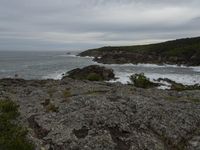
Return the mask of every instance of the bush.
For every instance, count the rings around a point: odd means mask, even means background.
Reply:
[[[27,132],[24,128],[19,125],[15,124],[17,117],[19,116],[18,107],[15,103],[9,100],[0,100],[0,149],[3,150],[33,150],[34,148],[33,144],[29,142],[26,138]]]
[[[139,74],[135,74],[130,76],[130,78],[131,82],[135,85],[134,86],[141,88],[148,88],[152,87],[157,86],[157,84],[150,81],[149,78],[148,78],[143,74],[145,73],[141,73]]]
[[[103,79],[99,74],[95,73],[91,73],[87,76],[87,80],[94,81],[102,81]]]
[[[9,120],[14,119],[19,116],[18,110],[18,106],[13,102],[9,100],[0,100],[0,107],[1,117],[5,118]]]

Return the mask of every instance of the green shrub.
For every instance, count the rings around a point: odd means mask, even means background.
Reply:
[[[195,103],[200,103],[200,99],[194,98],[189,98],[189,100]]]
[[[188,90],[200,90],[200,85],[184,85],[180,83],[173,83],[171,86],[171,90],[181,91]]]
[[[171,90],[181,91],[186,90],[187,90],[186,86],[185,86],[182,84],[177,83],[173,83],[171,86]]]
[[[134,86],[141,88],[148,88],[152,87],[157,86],[157,84],[150,81],[149,78],[148,78],[143,74],[145,73],[141,73],[139,74],[135,74],[130,76],[130,78],[131,82],[135,85]]]
[[[16,122],[17,116],[19,116],[18,107],[15,103],[9,100],[0,100],[0,150],[33,150],[34,148],[33,144],[29,142],[26,138],[27,132],[27,130],[22,127],[14,122]]]
[[[95,73],[91,73],[87,76],[87,80],[94,81],[102,81],[103,79],[99,74]]]
[[[18,116],[19,116],[18,110],[18,106],[13,102],[9,100],[0,100],[0,107],[1,117],[6,117],[4,118],[11,120],[9,119],[14,119]]]

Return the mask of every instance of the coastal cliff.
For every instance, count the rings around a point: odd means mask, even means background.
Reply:
[[[165,42],[156,44],[142,45],[131,46],[109,47],[104,47],[85,51],[79,54],[79,56],[90,56],[95,57],[94,61],[101,63],[108,64],[122,64],[129,63],[136,64],[140,63],[161,64],[173,64],[191,66],[199,66],[200,64],[200,37],[195,37],[197,38],[188,38]]]

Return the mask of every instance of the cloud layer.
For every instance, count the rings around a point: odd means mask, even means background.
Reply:
[[[0,50],[51,50],[84,49],[107,45],[129,45],[155,42],[184,37],[200,36],[200,1],[198,0],[139,0],[61,0],[0,0]]]

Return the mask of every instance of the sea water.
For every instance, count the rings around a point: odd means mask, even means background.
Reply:
[[[61,79],[63,74],[73,69],[77,68],[81,68],[86,66],[95,64],[102,65],[91,60],[94,58],[88,57],[80,57],[76,56],[79,52],[72,52],[68,55],[67,52],[60,52],[56,51],[52,52],[45,51],[41,52],[13,51],[0,51],[0,78],[14,78],[17,74],[18,78],[31,79]],[[191,67],[172,65],[166,65],[144,64],[136,64],[138,65],[130,64],[125,64],[121,65],[117,64],[113,64],[109,65],[103,65],[113,69],[115,73],[118,78],[117,80],[112,82],[118,81],[125,84],[129,81],[129,76],[136,73],[144,73],[152,81],[159,78],[168,78],[177,82],[182,83],[188,85],[196,84],[200,84],[200,66],[195,67]]]

